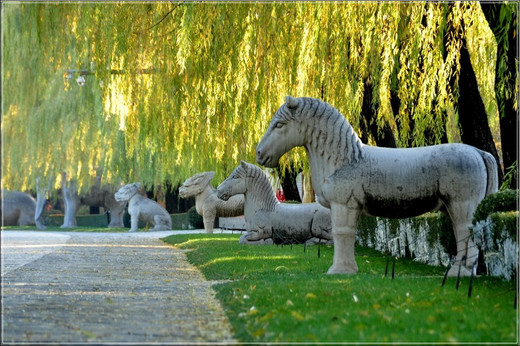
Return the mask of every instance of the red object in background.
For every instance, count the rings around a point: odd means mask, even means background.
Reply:
[[[277,198],[279,202],[282,202],[286,201],[285,196],[283,190],[279,189],[278,189],[276,194],[276,198]]]

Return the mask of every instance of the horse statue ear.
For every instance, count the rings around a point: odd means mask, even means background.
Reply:
[[[297,108],[298,104],[298,99],[291,96],[286,96],[285,101],[288,107],[292,109]]]
[[[136,182],[135,185],[137,188],[140,188],[141,186],[140,182]]]
[[[241,160],[241,165],[243,168],[247,168],[247,163],[245,161]]]
[[[203,190],[210,182],[214,177],[215,175],[215,171],[210,171],[208,172],[200,173],[197,177],[196,181],[198,185],[202,188],[199,192],[199,193],[203,191]]]

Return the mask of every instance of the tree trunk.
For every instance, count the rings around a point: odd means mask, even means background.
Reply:
[[[179,213],[184,213],[188,211],[191,207],[195,206],[195,198],[191,197],[186,199],[180,197],[179,193],[179,189],[182,184],[178,184],[177,186],[173,187],[167,182],[165,189],[165,201],[166,209],[170,214]]]
[[[315,202],[315,193],[312,184],[310,173],[306,174],[302,174],[302,184],[303,196],[302,203],[311,203]]]
[[[377,146],[382,147],[387,147],[396,148],[396,142],[392,131],[389,125],[387,124],[381,129],[378,128],[375,117],[374,110],[372,106],[372,85],[365,83],[360,123],[359,125],[361,130],[361,141],[364,143],[368,143],[369,138],[372,137]]]
[[[100,207],[98,206],[89,206],[89,214],[100,214]]]
[[[517,131],[519,126],[517,108],[513,97],[505,98],[503,93],[500,89],[500,83],[504,77],[500,73],[500,62],[505,63],[507,67],[507,73],[514,77],[509,80],[514,83],[517,78],[516,62],[517,50],[517,18],[516,13],[512,10],[509,20],[501,20],[500,11],[507,9],[503,6],[512,6],[501,3],[482,3],[481,7],[491,29],[494,34],[498,44],[495,77],[495,92],[500,114],[500,124],[503,165],[504,171],[511,167],[517,159],[518,142]],[[514,178],[511,182],[510,188],[518,189],[518,181]],[[506,88],[514,91],[514,85],[507,85]],[[500,35],[507,35],[507,43]]]
[[[501,182],[504,174],[500,168],[500,161],[497,152],[489,126],[488,120],[484,105],[479,92],[476,78],[465,43],[463,42],[460,57],[459,97],[458,101],[459,115],[459,122],[461,129],[461,138],[463,143],[468,144],[492,154],[495,158],[498,165],[499,181]]]
[[[505,170],[511,167],[517,159],[518,155],[518,149],[519,145],[518,140],[518,127],[519,123],[517,106],[513,97],[504,99],[504,113],[500,115],[500,121],[501,139],[504,169]],[[515,15],[508,31],[509,48],[507,52],[507,61],[508,71],[513,77],[512,81],[516,80],[518,77],[516,69],[517,45],[516,35],[517,27],[517,22]],[[518,189],[518,179],[513,179],[509,188]]]
[[[294,201],[301,202],[300,196],[298,190],[296,183],[296,177],[299,172],[295,171],[286,171],[284,176],[282,178],[281,170],[279,166],[277,172],[280,178],[280,182],[285,196],[286,201]]]

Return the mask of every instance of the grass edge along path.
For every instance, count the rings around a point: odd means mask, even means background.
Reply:
[[[515,307],[515,282],[484,276],[474,278],[471,298],[467,298],[470,278],[462,278],[457,289],[457,278],[449,278],[441,286],[445,268],[429,266],[406,259],[398,259],[395,264],[395,277],[391,277],[393,264],[392,259],[385,277],[387,258],[373,249],[356,247],[356,259],[360,269],[358,275],[327,275],[326,271],[332,262],[333,246],[278,245],[238,245],[239,235],[215,234],[174,235],[161,240],[187,251],[188,260],[203,272],[207,280],[224,281],[213,286],[233,326],[234,337],[245,343],[274,343],[278,342],[299,343],[419,343],[518,344],[518,311]]]

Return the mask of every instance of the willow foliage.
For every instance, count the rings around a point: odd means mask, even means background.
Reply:
[[[223,179],[242,159],[254,163],[254,149],[275,110],[283,103],[286,95],[318,97],[340,109],[357,130],[366,85],[373,86],[372,103],[380,127],[389,124],[400,146],[433,144],[446,135],[454,142],[458,135],[456,102],[459,53],[463,38],[467,41],[490,117],[496,117],[493,78],[496,44],[477,3],[397,2],[201,3],[2,3],[2,80],[2,182],[8,189],[32,189],[38,176],[48,177],[59,184],[60,171],[79,181],[82,188],[88,187],[97,173],[107,182],[140,181],[146,184],[177,183],[201,171],[216,170],[216,181]],[[304,166],[306,158],[303,150],[295,150],[281,162],[285,167]],[[63,76],[68,69],[88,70],[85,86]],[[399,100],[398,110],[392,104],[392,98]]]

